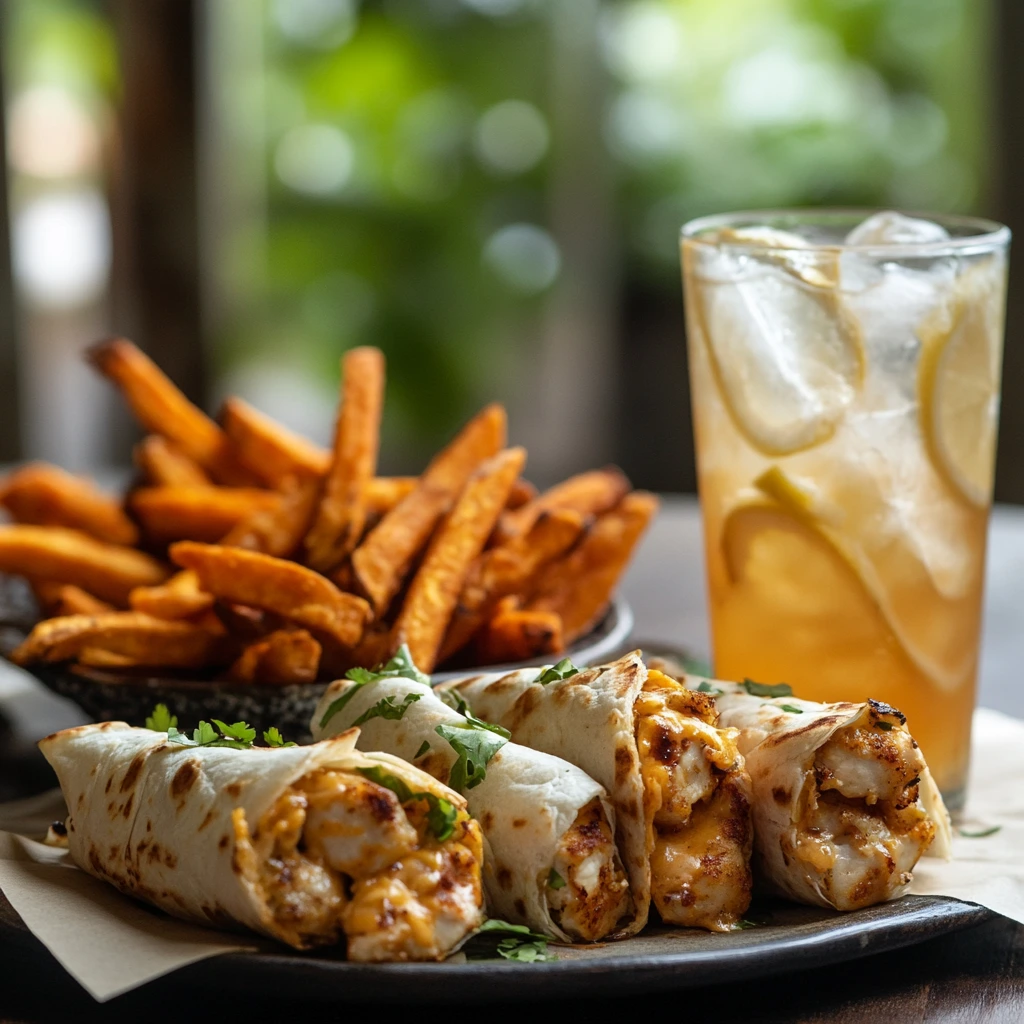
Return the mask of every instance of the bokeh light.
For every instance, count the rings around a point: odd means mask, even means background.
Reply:
[[[316,197],[329,197],[341,191],[349,181],[355,163],[355,152],[349,137],[337,127],[325,124],[306,124],[291,129],[281,138],[275,153],[274,166],[280,180],[295,191]]]

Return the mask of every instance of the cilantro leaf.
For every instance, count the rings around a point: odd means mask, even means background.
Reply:
[[[368,709],[352,723],[352,727],[358,726],[376,717],[381,717],[387,720],[401,720],[412,703],[421,699],[422,694],[407,693],[402,704],[397,703],[393,695],[386,696]]]
[[[167,729],[168,741],[181,745],[197,747],[204,746],[248,749],[252,747],[257,732],[244,722],[239,722],[229,726],[218,720],[214,720],[218,728],[205,721],[201,721],[190,737],[173,726]]]
[[[256,730],[243,721],[229,725],[217,719],[213,719],[213,724],[217,726],[223,736],[228,739],[233,739],[245,743],[251,746],[256,737]]]
[[[486,765],[508,741],[510,735],[507,731],[477,720],[468,720],[464,723],[438,725],[435,731],[446,740],[458,756],[449,776],[448,785],[459,792],[471,789],[483,782],[486,777]]]
[[[162,703],[158,703],[155,707],[151,715],[146,718],[145,723],[145,727],[150,730],[160,732],[167,732],[169,729],[177,726],[177,717],[170,714],[168,707]]]
[[[430,744],[428,740],[424,740],[414,756],[414,759],[417,759],[430,750]]]
[[[339,713],[362,687],[387,678],[405,678],[430,686],[430,677],[419,670],[414,663],[407,644],[403,644],[396,653],[386,664],[373,670],[362,668],[355,668],[347,670],[345,678],[356,684],[344,692],[340,697],[331,703],[320,721],[320,728],[325,728],[328,722]]]
[[[680,659],[683,667],[688,674],[703,677],[710,677],[712,674],[712,666],[707,662],[695,657],[682,653]]]
[[[704,679],[696,688],[696,691],[710,694],[714,696],[722,695],[724,691],[712,686],[710,682]]]
[[[875,723],[875,727],[883,731],[891,731],[893,727],[892,723],[887,721],[881,720],[876,722]]]
[[[544,668],[534,682],[544,685],[557,681],[567,679],[579,673],[580,669],[573,665],[571,659],[567,657],[561,660],[554,665]]]
[[[401,778],[388,772],[381,765],[358,769],[363,776],[395,793],[401,803],[422,800],[428,803],[427,824],[432,834],[440,843],[451,837],[458,819],[458,810],[451,802],[428,792],[413,792]]]
[[[464,948],[467,958],[472,960],[495,959],[495,953],[498,957],[519,962],[543,962],[558,959],[548,951],[548,936],[534,932],[522,925],[515,925],[496,919],[488,919],[472,937]]]
[[[802,709],[790,704],[782,704],[777,706],[784,711],[793,714],[803,714],[803,709]]]
[[[549,873],[548,884],[549,887],[555,890],[565,887],[567,883],[565,879],[552,867]]]
[[[441,687],[434,691],[441,701],[454,710],[461,714],[465,714],[468,709],[468,703],[460,696],[456,690],[446,687]]]
[[[744,679],[741,684],[748,694],[763,697],[784,697],[793,696],[792,687],[785,683],[773,684],[762,684],[749,679]]]
[[[263,738],[265,743],[270,747],[289,747],[296,746],[296,742],[290,741],[286,742],[277,727],[273,727],[263,732]]]
[[[731,930],[742,930],[759,927],[758,923],[746,919],[742,919],[731,926]]]
[[[958,832],[962,837],[971,838],[984,838],[995,834],[1002,830],[1002,825],[997,825],[975,831],[968,831],[958,827]]]

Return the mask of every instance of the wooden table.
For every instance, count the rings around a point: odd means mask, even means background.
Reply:
[[[976,928],[897,952],[854,961],[846,965],[746,983],[684,992],[672,1000],[679,1018],[713,1019],[719,1022],[893,1022],[1024,1022],[1024,927],[999,918]],[[0,1021],[101,1020],[124,1017],[180,1021],[183,1014],[231,1015],[255,1012],[263,1019],[291,1018],[301,1011],[301,992],[283,996],[255,991],[245,1005],[218,993],[191,991],[172,976],[99,1008],[75,985],[41,947],[16,954],[0,945]],[[699,515],[693,499],[671,498],[649,534],[625,582],[624,590],[637,618],[636,638],[707,651],[707,616],[704,595]],[[1016,685],[1024,615],[1024,510],[1000,508],[993,514],[980,701],[988,706],[1024,717],[1024,688]],[[53,727],[71,724],[75,711],[21,681],[14,683],[0,675],[0,707],[14,711],[21,730],[43,735]],[[545,1004],[550,1016],[562,1011],[578,1020],[629,1019],[641,1012],[635,999]],[[494,1008],[467,1009],[462,1011],[494,1017]],[[527,1006],[507,1008],[510,1016],[533,1012]],[[524,999],[529,997],[528,973],[524,971]],[[337,1013],[341,1003],[335,1000],[329,1009]],[[323,1013],[325,1008],[309,1007],[310,1013]]]

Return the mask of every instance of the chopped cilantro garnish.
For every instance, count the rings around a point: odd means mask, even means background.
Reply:
[[[171,715],[167,706],[162,703],[158,703],[155,707],[151,715],[146,718],[145,723],[145,727],[153,731],[166,732],[171,728],[177,726],[177,717]]]
[[[289,747],[296,746],[296,742],[290,741],[286,742],[277,727],[272,727],[263,733],[264,742],[271,747]]]
[[[552,867],[549,873],[548,884],[549,887],[555,890],[565,887],[567,883],[565,879]]]
[[[338,698],[330,704],[320,722],[320,728],[325,728],[328,722],[340,712],[362,687],[387,678],[406,678],[430,686],[430,677],[423,673],[415,666],[407,645],[403,644],[395,655],[386,664],[373,670],[362,668],[354,668],[347,671],[345,678],[355,683]]]
[[[438,725],[434,731],[446,740],[458,756],[449,776],[448,785],[459,792],[471,789],[483,782],[486,777],[486,765],[509,740],[511,734],[506,730],[470,717],[463,723]]]
[[[428,751],[430,750],[430,745],[428,740],[424,740],[414,756],[414,759],[418,759]]]
[[[802,709],[790,704],[782,704],[776,706],[787,713],[796,714],[803,714],[803,709]]]
[[[422,695],[417,693],[407,693],[402,703],[397,703],[394,695],[388,695],[369,708],[352,723],[352,727],[361,725],[374,718],[381,717],[387,720],[401,720],[412,704],[421,699]]]
[[[785,683],[771,684],[762,684],[749,679],[744,679],[741,684],[748,694],[755,696],[771,698],[793,696],[792,687]]]
[[[891,731],[893,727],[892,723],[886,721],[880,720],[875,723],[875,727],[883,731]]]
[[[572,661],[568,658],[564,658],[554,665],[544,668],[534,682],[544,685],[569,678],[579,673],[580,669],[573,665]]]
[[[697,692],[707,693],[714,696],[722,695],[724,691],[712,686],[710,682],[706,680],[704,680],[695,688]]]
[[[961,828],[957,829],[960,836],[967,838],[984,838],[995,834],[1002,830],[1002,826],[998,825],[975,831],[968,831]]]
[[[212,722],[201,721],[191,735],[177,730],[177,717],[170,714],[165,704],[158,704],[151,715],[146,718],[146,727],[154,731],[166,732],[168,742],[191,747],[207,746],[240,749],[252,749],[258,731],[244,721],[228,724],[215,718]],[[264,742],[270,747],[287,747],[296,746],[295,742],[285,742],[279,730],[275,726],[263,732]]]
[[[548,951],[548,938],[543,934],[532,932],[529,928],[489,918],[470,939],[464,949],[467,959],[476,960],[501,958],[521,962],[543,962],[558,959]]]

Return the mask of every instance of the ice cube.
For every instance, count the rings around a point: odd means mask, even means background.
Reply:
[[[931,243],[949,239],[949,234],[941,225],[922,219],[909,217],[893,211],[884,211],[875,214],[863,221],[848,234],[845,240],[847,245],[874,245]]]

